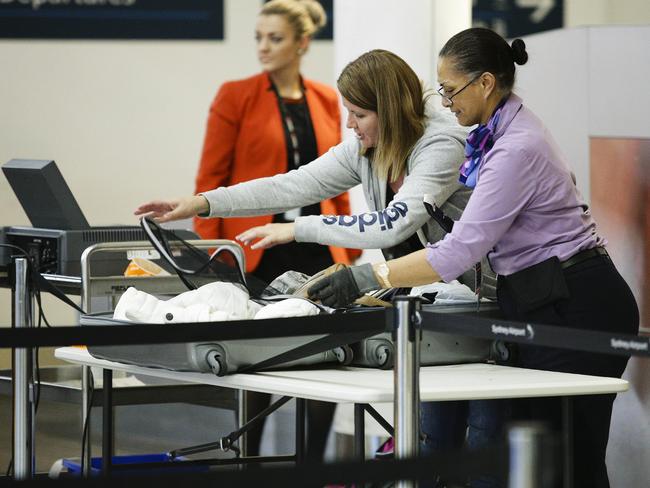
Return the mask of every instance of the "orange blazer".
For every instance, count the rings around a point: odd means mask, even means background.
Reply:
[[[223,83],[210,108],[200,165],[196,179],[196,193],[259,178],[287,172],[287,155],[284,131],[277,100],[267,73],[262,73],[245,79]],[[340,142],[341,136],[339,105],[336,92],[326,85],[305,79],[304,83],[306,100],[311,116],[319,156]],[[258,216],[260,217],[195,219],[194,228],[203,239],[231,239],[249,228],[272,222],[273,216]],[[349,200],[347,192],[321,203],[321,213],[331,215],[349,214]],[[329,246],[334,262],[349,264],[360,255],[360,250],[351,250]],[[259,264],[263,250],[255,250],[245,247],[247,271],[253,271]]]

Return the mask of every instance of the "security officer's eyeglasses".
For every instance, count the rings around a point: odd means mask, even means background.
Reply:
[[[473,78],[465,85],[454,93],[450,95],[444,95],[444,89],[441,85],[437,91],[437,92],[442,98],[442,102],[446,102],[447,106],[451,107],[453,104],[453,98],[458,95],[469,86],[479,78],[482,75],[480,74]]]

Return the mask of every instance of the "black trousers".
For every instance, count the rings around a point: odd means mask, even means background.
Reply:
[[[525,313],[519,313],[511,290],[503,277],[499,277],[497,292],[499,305],[506,318],[572,328],[614,332],[624,334],[637,334],[639,326],[639,311],[635,300],[627,284],[618,272],[608,256],[597,256],[562,270],[571,296]],[[609,487],[605,459],[614,395],[600,395],[578,396],[573,398],[574,474],[574,486],[588,488]],[[612,377],[621,377],[628,361],[628,357],[551,348],[519,345],[517,365],[526,368]],[[551,399],[530,399],[514,402],[513,410],[518,418],[541,420],[559,428],[561,418],[560,403]]]

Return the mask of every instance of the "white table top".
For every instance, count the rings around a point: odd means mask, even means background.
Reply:
[[[56,348],[55,357],[73,363],[181,381],[276,394],[339,403],[393,402],[393,372],[367,368],[342,367],[327,369],[269,371],[250,374],[238,374],[220,377],[210,373],[191,373],[136,366],[93,358],[85,348],[75,347]],[[420,401],[441,401],[452,400],[584,395],[622,392],[628,390],[628,382],[623,379],[533,370],[481,363],[422,367],[420,371]]]

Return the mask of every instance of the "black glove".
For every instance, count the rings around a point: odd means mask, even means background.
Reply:
[[[365,265],[346,268],[336,272],[322,279],[309,288],[308,292],[309,298],[315,301],[319,301],[325,305],[334,308],[338,308],[346,306],[350,304],[365,293],[369,291],[381,288],[375,276],[371,264],[363,264]]]

